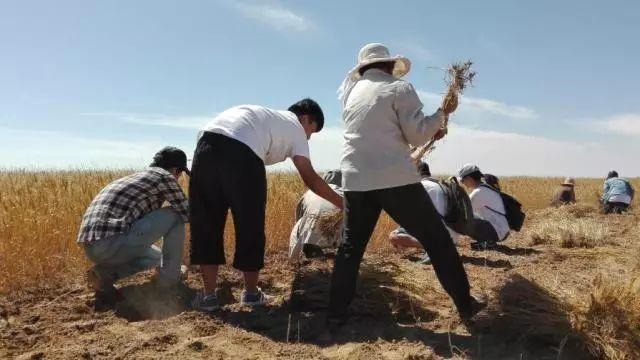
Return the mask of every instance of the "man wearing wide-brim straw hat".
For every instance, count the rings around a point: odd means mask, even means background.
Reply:
[[[354,295],[359,268],[365,249],[382,210],[386,212],[422,244],[432,261],[434,269],[441,283],[453,300],[462,319],[470,319],[482,306],[470,296],[470,286],[459,255],[447,231],[420,181],[420,177],[409,152],[410,146],[421,145],[434,138],[441,138],[445,132],[442,128],[448,114],[439,109],[433,115],[425,116],[422,111],[423,106],[413,86],[409,82],[399,79],[409,72],[412,63],[403,56],[391,56],[386,46],[378,43],[366,44],[359,52],[358,63],[349,73],[338,90],[339,98],[343,106],[343,119],[345,123],[344,148],[341,165],[345,204],[345,238],[337,253],[332,276],[329,311],[327,319],[330,329],[346,322],[349,305]]]
[[[575,179],[571,177],[567,177],[555,192],[550,205],[557,207],[564,205],[572,204],[576,203],[575,188]]]

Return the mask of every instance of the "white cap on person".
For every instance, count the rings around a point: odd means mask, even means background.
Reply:
[[[482,175],[482,174],[478,166],[473,164],[466,164],[459,170],[458,175],[458,179],[461,180],[465,177],[473,173],[478,172]]]

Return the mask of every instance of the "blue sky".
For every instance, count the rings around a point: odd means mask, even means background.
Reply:
[[[452,173],[464,163],[477,162],[483,169],[503,175],[554,175],[601,176],[614,167],[627,176],[640,176],[636,153],[640,153],[640,75],[636,68],[640,58],[640,3],[616,1],[515,1],[401,2],[339,1],[35,1],[0,2],[0,167],[56,168],[83,167],[143,167],[158,148],[169,143],[192,153],[198,126],[229,106],[250,103],[283,109],[302,97],[310,96],[320,103],[328,120],[327,129],[311,139],[312,160],[319,170],[339,165],[341,137],[340,109],[335,90],[355,60],[360,47],[369,42],[385,42],[393,52],[408,56],[414,64],[408,78],[420,92],[427,113],[435,110],[444,87],[443,73],[430,67],[444,67],[456,60],[473,59],[478,76],[474,87],[467,91],[447,137],[429,157],[434,173]]]

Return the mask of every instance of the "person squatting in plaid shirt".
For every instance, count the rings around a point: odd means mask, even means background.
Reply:
[[[164,287],[177,284],[180,280],[185,232],[185,223],[189,222],[187,198],[177,181],[184,172],[190,174],[187,168],[187,158],[183,151],[173,147],[165,147],[156,154],[150,168],[116,180],[106,186],[93,200],[87,209],[83,217],[77,240],[83,247],[87,256],[95,265],[87,271],[87,280],[91,288],[96,291],[96,300],[111,304],[119,295],[113,283],[117,280],[154,267],[159,268],[154,282],[157,286]],[[162,250],[153,244],[161,238],[163,239]],[[165,202],[169,203],[170,207],[163,207]]]

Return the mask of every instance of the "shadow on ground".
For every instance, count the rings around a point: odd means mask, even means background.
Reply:
[[[485,266],[491,268],[513,269],[513,266],[510,261],[501,259],[495,260],[488,259],[483,257],[474,257],[463,255],[461,255],[461,259],[464,264],[471,264],[477,266]]]
[[[350,320],[331,339],[319,341],[325,331],[324,322],[327,308],[332,261],[311,260],[286,276],[278,272],[265,274],[262,281],[263,288],[275,298],[268,307],[254,309],[244,308],[237,304],[237,293],[241,286],[240,277],[226,277],[220,284],[222,309],[209,316],[226,324],[256,333],[282,343],[300,343],[315,344],[323,347],[349,343],[367,343],[380,339],[391,342],[405,340],[424,343],[440,356],[451,357],[461,353],[470,358],[495,359],[589,359],[578,347],[579,339],[573,339],[567,308],[563,302],[535,283],[519,275],[513,276],[501,287],[496,289],[494,300],[469,335],[452,324],[450,333],[442,323],[442,316],[430,309],[429,304],[419,300],[396,281],[396,275],[401,272],[397,261],[379,258],[374,261],[366,261],[362,264],[357,293],[352,303]],[[115,310],[116,315],[131,321],[166,318],[188,310],[189,299],[194,295],[194,290],[186,286],[174,292],[162,292],[148,283],[123,287],[126,300],[118,304]],[[493,266],[498,268],[510,266],[508,261],[494,261]],[[463,256],[465,262],[476,262],[485,259]],[[435,308],[443,308],[438,304],[430,304]],[[424,271],[431,271],[427,265]]]
[[[491,251],[495,251],[510,256],[526,256],[537,255],[541,253],[541,251],[530,247],[519,247],[513,248],[500,244],[499,244]]]
[[[440,356],[451,356],[450,342],[455,344],[462,351],[467,351],[472,345],[472,337],[431,330],[421,325],[434,321],[438,313],[424,307],[410,295],[404,292],[394,279],[394,274],[399,271],[398,265],[390,261],[375,264],[363,263],[357,291],[351,307],[351,316],[348,323],[337,332],[330,341],[319,342],[319,338],[325,330],[324,323],[329,295],[329,288],[332,262],[313,260],[298,269],[292,278],[288,292],[279,306],[269,307],[262,309],[242,309],[226,307],[221,311],[212,315],[228,324],[261,334],[279,342],[297,342],[315,344],[323,346],[353,342],[362,343],[381,339],[389,341],[400,340],[418,341],[430,345]],[[274,295],[276,289],[272,287],[269,292]]]
[[[510,354],[530,359],[591,359],[579,346],[579,339],[573,336],[567,305],[562,301],[534,282],[519,275],[513,275],[503,286],[497,290],[497,303],[488,312],[483,338],[485,343],[484,348],[489,350],[482,355],[489,358],[503,358]]]
[[[175,288],[167,289],[160,288],[149,282],[139,284],[133,284],[122,287],[121,289],[124,300],[116,303],[114,309],[115,315],[123,318],[131,322],[146,320],[159,320],[168,318],[179,314],[187,310],[190,299],[195,295],[195,291],[185,285],[181,285]]]

